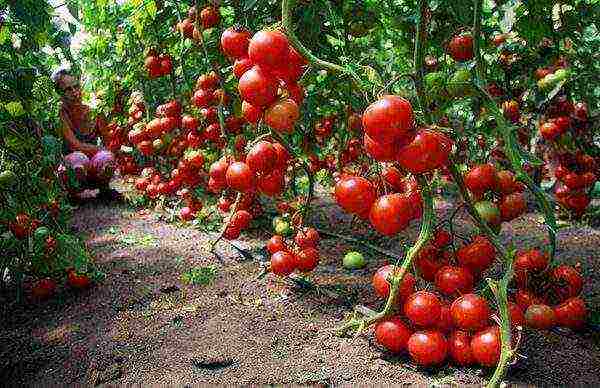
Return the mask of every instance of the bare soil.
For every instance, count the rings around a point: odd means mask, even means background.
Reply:
[[[334,332],[357,303],[374,309],[381,307],[370,287],[370,276],[387,258],[334,238],[321,241],[321,264],[310,278],[318,287],[303,287],[299,283],[269,275],[260,277],[262,261],[266,260],[261,250],[268,233],[257,229],[235,243],[252,253],[251,258],[242,256],[226,242],[220,243],[218,257],[210,253],[207,244],[214,235],[159,220],[154,212],[133,210],[121,204],[85,205],[77,211],[74,228],[85,234],[98,266],[107,275],[105,280],[85,292],[62,291],[58,297],[43,304],[20,306],[0,320],[0,385],[12,386],[101,385],[286,384],[333,385],[482,385],[490,375],[490,370],[447,366],[431,370],[422,369],[411,363],[407,356],[393,356],[381,350],[374,342],[370,333],[357,338],[339,338]],[[592,327],[580,333],[557,329],[549,332],[524,331],[520,353],[524,356],[509,371],[508,382],[518,385],[553,386],[600,386],[600,333]],[[600,303],[600,230],[574,224],[560,230],[558,257],[569,264],[580,262],[587,281],[584,294],[591,310],[597,314]],[[417,225],[394,240],[379,238],[364,224],[351,224],[350,219],[327,200],[321,199],[313,221],[321,228],[356,237],[398,252],[417,235]],[[504,227],[502,237],[522,248],[544,244],[544,232],[539,214],[530,213]],[[193,267],[216,265],[217,274],[212,284],[192,286],[181,284],[181,274]],[[353,272],[343,269],[340,258],[350,249],[362,250],[368,259],[368,268]],[[440,201],[437,205],[439,213],[446,213],[448,204]]]

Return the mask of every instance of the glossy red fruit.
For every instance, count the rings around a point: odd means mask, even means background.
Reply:
[[[271,31],[263,30],[254,34],[249,43],[248,50],[248,56],[253,62],[267,69],[272,69],[287,65],[283,62],[287,59],[289,47],[289,43],[287,37],[282,33],[278,31]]]
[[[551,274],[551,279],[553,283],[553,288],[562,301],[569,298],[578,296],[582,290],[584,281],[582,275],[573,267],[566,265],[560,265],[553,270]]]
[[[225,228],[225,232],[223,233],[223,237],[228,240],[234,240],[238,238],[240,238],[239,237],[241,233],[241,229],[234,226],[229,225]]]
[[[476,195],[480,195],[486,191],[495,189],[497,186],[497,170],[492,164],[482,164],[473,167],[465,176],[464,181],[465,185],[470,191]]]
[[[443,334],[437,331],[418,331],[411,335],[407,343],[407,347],[412,360],[419,365],[425,366],[438,365],[445,361],[448,354],[448,343]]]
[[[255,178],[254,174],[250,168],[246,163],[240,162],[234,162],[227,168],[226,177],[226,181],[228,186],[234,190],[244,192],[248,191],[253,189],[255,184]]]
[[[515,177],[513,173],[507,170],[502,170],[497,172],[497,186],[496,190],[500,193],[506,195],[512,194],[520,189],[520,186]]]
[[[449,296],[465,294],[472,291],[474,282],[473,274],[465,267],[445,266],[438,271],[435,276],[435,284],[438,290],[443,294]]]
[[[516,218],[527,211],[527,206],[524,195],[523,193],[513,193],[503,197],[499,205],[500,214],[503,221],[509,221]]]
[[[473,40],[472,36],[468,34],[459,35],[452,38],[448,45],[448,49],[451,56],[455,61],[462,62],[467,61],[473,58]]]
[[[411,143],[401,148],[396,156],[397,160],[402,167],[414,174],[419,174],[432,171],[444,165],[448,162],[448,157],[452,149],[452,141],[443,134],[432,130],[428,130],[424,129],[417,132],[416,136]]]
[[[71,270],[68,272],[67,279],[68,283],[72,288],[79,289],[83,289],[88,288],[91,284],[91,282],[89,278],[86,274],[80,274],[75,271],[75,270]]]
[[[544,123],[540,126],[540,132],[542,137],[546,140],[551,141],[555,139],[561,135],[562,133],[559,126],[554,122],[553,121],[549,121]]]
[[[292,158],[287,150],[282,144],[278,142],[275,142],[271,144],[275,150],[277,156],[276,160],[277,158],[276,168],[281,169],[285,171],[288,161]]]
[[[259,141],[253,145],[246,156],[246,163],[253,172],[261,174],[269,174],[275,167],[277,160],[276,152],[271,143],[267,141]]]
[[[300,115],[298,106],[294,100],[290,99],[286,99],[275,103],[267,108],[264,113],[264,122],[270,127],[281,133],[288,134],[292,133],[294,130],[294,126]]]
[[[275,274],[281,276],[286,276],[290,274],[295,270],[296,266],[296,260],[293,254],[286,251],[281,251],[274,253],[271,257],[271,271]]]
[[[491,311],[487,301],[481,296],[474,294],[467,294],[460,297],[453,302],[450,309],[453,321],[456,327],[462,330],[471,331],[480,330],[487,326]]]
[[[519,326],[524,326],[525,322],[525,318],[523,310],[516,303],[512,302],[508,302],[508,309],[511,325],[512,326],[514,327]]]
[[[447,259],[439,249],[431,246],[427,246],[420,250],[415,259],[415,265],[417,268],[421,277],[428,281],[433,282],[436,274],[438,270],[448,264]]]
[[[364,178],[356,176],[349,176],[339,180],[335,186],[335,195],[336,201],[346,212],[356,214],[363,218],[368,217],[372,205],[375,201],[376,197],[376,193],[374,185],[368,180]]]
[[[413,206],[407,197],[401,194],[396,193],[382,196],[376,199],[370,210],[369,219],[374,228],[380,233],[387,236],[391,236],[396,234],[405,229],[408,225],[413,215]]]
[[[379,143],[386,144],[391,143],[410,132],[412,132],[414,127],[414,117],[412,107],[409,101],[400,96],[386,95],[370,105],[364,112],[362,118],[364,131],[375,141]]]
[[[214,7],[209,6],[202,9],[200,13],[200,20],[203,28],[206,29],[214,27],[219,23],[220,17],[219,10]]]
[[[452,361],[456,364],[462,366],[467,366],[473,364],[475,361],[471,348],[471,338],[470,334],[464,331],[458,330],[453,332],[450,336],[448,341],[449,345],[449,354]]]
[[[257,189],[263,194],[271,197],[275,197],[281,194],[283,191],[285,183],[285,178],[284,174],[281,170],[276,168],[270,174],[262,175],[257,178]]]
[[[306,272],[312,271],[318,265],[319,261],[319,254],[318,250],[312,247],[306,247],[299,251],[296,255],[296,267],[299,271]]]
[[[556,323],[556,317],[553,309],[547,305],[543,304],[531,304],[527,309],[525,313],[525,319],[527,326],[538,329],[542,330],[546,330],[552,328]]]
[[[212,163],[209,170],[209,174],[211,178],[218,182],[226,183],[226,173],[230,164],[224,159],[221,159]]]
[[[398,315],[379,321],[375,327],[375,336],[377,343],[381,345],[389,351],[393,353],[399,353],[407,349],[407,343],[412,333],[412,332],[401,319]]]
[[[248,211],[244,210],[237,210],[232,216],[229,222],[230,225],[241,230],[242,230],[246,229],[249,225],[253,218],[251,214]]]
[[[542,298],[535,295],[529,291],[522,289],[518,289],[515,295],[515,300],[517,304],[521,309],[523,311],[527,311],[528,307],[534,304],[544,304],[544,300]]]
[[[495,248],[488,239],[482,236],[477,236],[471,243],[459,249],[456,254],[459,265],[463,266],[469,269],[474,276],[477,276],[489,268],[493,262],[495,257]]]
[[[221,43],[221,48],[225,55],[236,59],[244,57],[247,55],[248,47],[250,39],[250,32],[244,29],[232,27],[230,27],[222,33],[220,41]]]
[[[254,66],[240,77],[238,85],[238,90],[242,99],[257,107],[263,107],[271,104],[277,100],[277,91],[278,85],[276,79],[264,71],[259,66]]]
[[[378,296],[385,300],[389,296],[390,286],[387,279],[394,269],[394,265],[387,265],[378,269],[374,275],[372,280],[372,284]],[[399,286],[398,295],[395,303],[401,303],[410,295],[414,292],[414,288],[416,281],[413,275],[409,273],[405,273]]]
[[[578,297],[574,297],[566,300],[562,303],[554,307],[554,311],[557,325],[574,329],[579,329],[585,326],[587,315],[587,309],[584,301]]]
[[[195,92],[192,98],[193,105],[199,108],[207,108],[213,103],[214,99],[214,95],[213,91],[204,89],[199,89],[195,91]]]
[[[313,228],[309,227],[309,228],[302,229],[298,231],[294,239],[295,243],[302,249],[311,247],[316,248],[319,242],[320,237],[318,232]]]
[[[285,244],[283,237],[279,235],[274,235],[267,241],[266,246],[267,251],[271,254],[273,254],[280,251],[286,251],[288,250]]]
[[[496,366],[499,360],[501,351],[501,345],[500,330],[496,325],[485,329],[474,334],[471,340],[471,351],[476,362],[483,366],[490,367]]]
[[[385,144],[377,142],[371,138],[365,133],[363,136],[363,146],[365,151],[367,155],[374,159],[378,161],[394,161],[398,153],[398,147],[396,142],[389,143]]]
[[[431,242],[436,248],[441,249],[447,246],[452,242],[452,238],[451,234],[447,231],[443,229],[439,229],[434,232],[433,237]]]
[[[251,69],[254,65],[254,64],[250,59],[246,57],[241,57],[243,58],[236,59],[233,66],[233,72],[234,76],[238,79],[240,79],[244,73]]]
[[[432,327],[437,323],[440,317],[442,304],[436,295],[427,291],[418,291],[409,296],[404,305],[404,313],[409,320],[415,325],[423,327]]]

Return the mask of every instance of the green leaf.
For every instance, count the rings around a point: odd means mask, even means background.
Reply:
[[[252,9],[256,4],[258,0],[246,0],[245,3],[243,11],[248,11]]]

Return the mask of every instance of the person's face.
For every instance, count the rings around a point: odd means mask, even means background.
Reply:
[[[65,75],[60,78],[59,82],[59,86],[63,93],[63,99],[69,102],[79,102],[81,99],[81,91],[79,81],[78,79],[70,75]]]

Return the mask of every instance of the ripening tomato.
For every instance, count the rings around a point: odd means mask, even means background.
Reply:
[[[298,106],[294,100],[290,99],[286,99],[275,103],[267,108],[264,113],[264,122],[270,127],[281,133],[289,134],[293,132],[295,123],[299,119],[300,115]]]
[[[250,32],[242,28],[230,27],[222,33],[220,41],[221,43],[221,48],[225,55],[236,59],[244,57],[247,55],[249,42],[250,42]]]
[[[248,191],[253,189],[255,185],[255,178],[254,174],[250,168],[246,163],[242,162],[234,162],[227,168],[226,175],[226,181],[228,186],[234,190],[243,192]]]
[[[274,235],[267,241],[266,246],[267,251],[271,254],[273,254],[280,251],[288,251],[288,250],[285,244],[283,237],[279,235]]]
[[[410,295],[404,304],[403,310],[406,317],[415,325],[425,327],[432,327],[437,323],[440,317],[442,304],[439,299],[434,293],[426,291],[419,291]]]
[[[393,353],[399,353],[406,350],[408,341],[412,333],[412,332],[401,319],[399,316],[393,316],[380,321],[379,321],[375,327],[375,336],[377,343],[381,345],[389,351]]]
[[[428,366],[440,364],[446,359],[448,352],[448,343],[444,335],[437,331],[418,331],[411,335],[407,343],[407,347],[412,360],[416,363],[423,366]]]
[[[226,173],[229,167],[229,163],[224,159],[220,159],[220,160],[213,162],[210,167],[209,172],[209,176],[214,179],[218,183],[226,183]]]
[[[435,276],[435,284],[438,290],[443,294],[448,296],[465,294],[472,291],[474,282],[473,276],[467,268],[454,266],[445,266],[438,270]]]
[[[190,221],[194,219],[195,218],[195,214],[193,210],[189,207],[188,208],[187,206],[180,209],[179,215],[180,219],[184,221]]]
[[[474,334],[471,340],[471,350],[473,357],[480,365],[488,367],[495,367],[499,360],[501,351],[501,341],[500,330],[496,325],[485,329]]]
[[[587,309],[584,301],[578,297],[574,297],[566,300],[562,303],[554,307],[554,311],[557,325],[574,329],[580,329],[586,324]]]
[[[403,168],[414,174],[419,174],[432,171],[446,164],[452,148],[452,141],[443,134],[432,130],[428,130],[424,129],[417,132],[411,143],[401,148],[396,156],[397,160]]]
[[[413,215],[413,205],[407,197],[401,194],[395,193],[382,196],[375,200],[370,210],[369,219],[374,228],[380,233],[387,236],[391,236],[396,234],[405,229],[408,225]]]
[[[409,101],[402,97],[391,95],[386,95],[381,98],[367,107],[363,114],[363,127],[366,134],[376,142],[384,144],[388,144],[413,131],[414,125],[414,117],[412,107]]]
[[[489,201],[479,201],[474,204],[474,207],[478,214],[482,219],[485,222],[491,227],[500,227],[502,220],[500,211],[497,206],[493,202]]]
[[[274,253],[271,257],[271,269],[274,274],[281,276],[286,276],[290,274],[295,270],[296,266],[296,260],[293,254],[286,251],[281,251]]]
[[[266,69],[274,69],[285,66],[285,62],[287,58],[289,49],[289,43],[287,37],[282,33],[278,31],[273,31],[263,30],[254,34],[249,43],[248,50],[248,57],[255,63]]]
[[[372,279],[372,284],[376,292],[381,298],[386,299],[389,295],[390,285],[387,279],[393,272],[395,268],[393,265],[385,265],[377,270]],[[405,273],[399,286],[396,303],[400,303],[406,299],[410,295],[414,292],[414,288],[416,281],[413,275],[409,273]]]
[[[465,186],[475,195],[481,195],[486,191],[495,189],[497,186],[497,170],[492,164],[482,164],[472,167],[465,176],[464,179]]]
[[[360,217],[364,218],[368,217],[371,208],[376,198],[376,193],[374,185],[368,180],[364,178],[356,176],[349,176],[339,180],[335,186],[335,194],[336,202],[347,212],[359,215]]]
[[[270,75],[257,66],[254,66],[240,77],[238,85],[238,90],[242,99],[257,107],[263,107],[271,104],[277,100],[277,94],[278,84],[275,78]]]
[[[448,49],[451,56],[455,61],[462,62],[467,61],[473,58],[473,37],[469,34],[465,34],[461,35],[458,35],[452,38],[448,45]]]
[[[448,341],[449,345],[449,351],[450,357],[453,362],[461,366],[467,366],[473,364],[475,361],[471,348],[471,337],[469,333],[459,330],[455,330],[450,336]]]
[[[319,242],[320,238],[319,233],[313,228],[309,227],[309,228],[302,229],[298,231],[294,239],[295,243],[302,249],[311,247],[316,248]]]
[[[520,114],[519,105],[517,101],[513,100],[511,100],[503,102],[502,107],[503,113],[505,118],[506,118],[512,122],[515,123],[519,120],[520,116]]]
[[[480,296],[475,294],[465,294],[457,299],[453,302],[450,309],[453,321],[456,326],[462,330],[471,331],[480,330],[487,326],[491,312],[487,300]]]
[[[478,276],[483,272],[488,269],[493,262],[495,257],[495,248],[487,238],[483,236],[476,236],[470,244],[464,246],[457,251],[456,255],[459,265],[468,268],[474,276]]]
[[[562,133],[559,127],[555,122],[551,121],[547,121],[540,126],[540,132],[542,137],[546,140],[551,141],[563,134]]]
[[[318,265],[319,259],[319,254],[318,250],[312,247],[307,247],[300,250],[296,255],[296,267],[299,271],[304,272],[308,272],[313,270]]]
[[[552,328],[556,323],[556,317],[553,309],[547,305],[543,304],[531,304],[527,309],[525,313],[525,319],[527,326],[538,329],[542,330],[546,330]]]
[[[246,163],[253,172],[260,174],[268,174],[273,171],[277,161],[277,156],[275,150],[270,142],[266,141],[259,141],[253,145],[246,156]]]
[[[501,194],[508,195],[514,193],[520,189],[519,184],[516,179],[513,173],[507,170],[502,170],[497,172],[497,186],[496,190]]]

